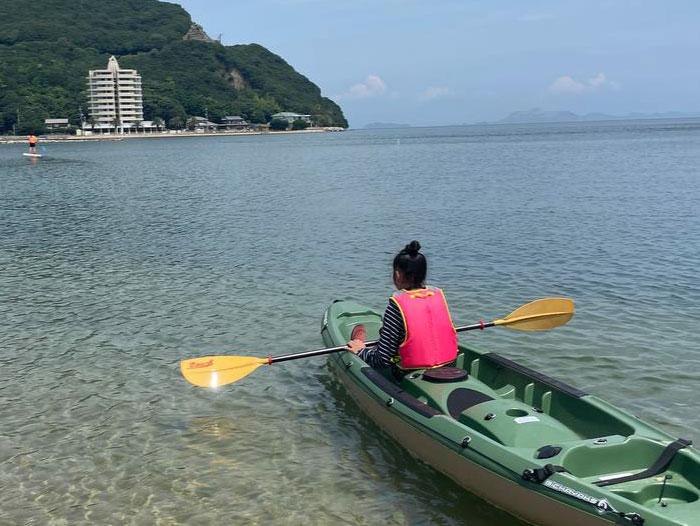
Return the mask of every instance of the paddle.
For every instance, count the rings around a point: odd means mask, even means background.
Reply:
[[[180,363],[181,372],[187,381],[199,387],[217,387],[232,383],[247,376],[263,365],[329,354],[345,350],[348,348],[344,345],[335,347],[302,352],[274,357],[260,358],[244,356],[209,356],[185,360]],[[544,298],[523,305],[504,318],[455,328],[456,332],[461,332],[499,326],[505,326],[513,329],[527,331],[544,331],[563,325],[571,319],[574,313],[574,302],[566,298]],[[376,346],[379,341],[368,341],[365,346]]]

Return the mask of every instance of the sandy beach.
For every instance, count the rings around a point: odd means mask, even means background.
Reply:
[[[344,131],[344,129],[330,127],[328,128],[311,128],[303,130],[271,131],[216,132],[204,133],[192,132],[160,133],[108,134],[84,135],[65,135],[67,134],[43,135],[39,136],[39,140],[44,143],[102,141],[118,141],[126,139],[161,138],[204,137],[239,136],[316,133]],[[0,144],[15,144],[27,142],[27,137],[21,136],[0,136]]]

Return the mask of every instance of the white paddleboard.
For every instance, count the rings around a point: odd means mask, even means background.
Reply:
[[[31,157],[39,158],[44,157],[40,154],[24,153],[23,154],[24,156]]]

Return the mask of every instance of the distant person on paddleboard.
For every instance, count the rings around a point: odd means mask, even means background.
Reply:
[[[457,337],[444,294],[441,289],[425,286],[427,263],[425,256],[420,252],[421,246],[418,241],[413,241],[395,256],[393,263],[393,281],[399,292],[392,296],[385,311],[378,345],[373,348],[365,348],[366,330],[363,324],[354,327],[347,348],[374,368],[393,367],[395,376],[402,377],[406,370],[433,368],[448,364],[457,358]]]
[[[32,134],[32,135],[29,136],[29,153],[32,154],[36,154],[36,147],[38,140],[36,136]]]

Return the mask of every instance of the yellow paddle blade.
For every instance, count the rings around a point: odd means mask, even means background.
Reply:
[[[513,329],[527,331],[545,331],[562,325],[566,323],[573,317],[575,309],[573,300],[566,298],[544,298],[527,303],[514,311],[504,319],[494,320],[495,325],[503,325]]]
[[[207,356],[182,361],[180,365],[182,374],[187,381],[199,387],[216,387],[225,385],[239,380],[250,374],[260,366],[269,363],[268,359],[240,356]]]

